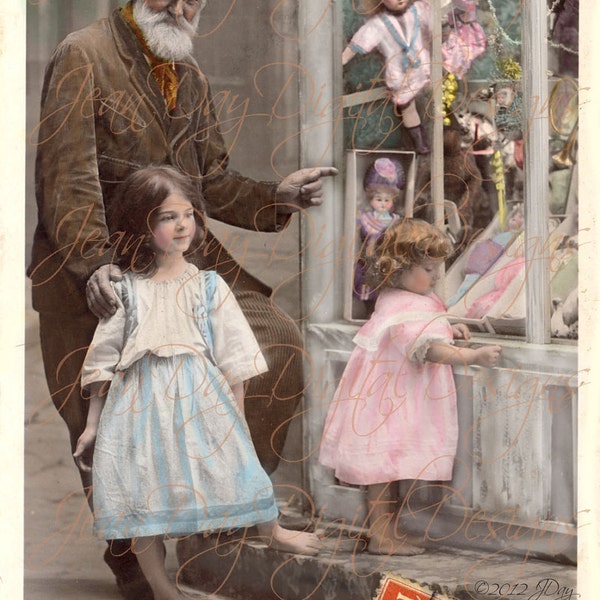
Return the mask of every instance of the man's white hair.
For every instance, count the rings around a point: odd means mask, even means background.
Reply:
[[[199,12],[201,12],[205,7],[207,3],[207,0],[199,0]],[[144,2],[144,0],[133,0],[133,3]],[[446,0],[446,2],[450,2],[452,0]]]

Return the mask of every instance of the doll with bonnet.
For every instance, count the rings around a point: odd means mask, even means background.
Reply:
[[[364,281],[364,259],[372,249],[375,243],[391,224],[399,220],[400,216],[395,210],[405,183],[404,169],[399,161],[391,158],[381,157],[372,162],[366,170],[363,179],[363,187],[367,206],[359,211],[356,220],[357,227],[362,241],[360,254],[355,271],[355,296],[361,300],[370,300],[374,299],[374,293]]]

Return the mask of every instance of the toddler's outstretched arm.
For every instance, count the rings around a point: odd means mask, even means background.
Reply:
[[[492,345],[475,348],[464,348],[442,343],[434,343],[430,347],[426,355],[426,360],[433,362],[452,365],[477,365],[485,367],[494,367],[498,364],[502,350],[500,346],[496,345]]]

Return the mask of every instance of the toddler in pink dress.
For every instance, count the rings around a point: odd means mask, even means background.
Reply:
[[[415,555],[424,549],[406,541],[406,535],[392,526],[399,501],[397,482],[401,480],[422,480],[435,481],[451,479],[458,434],[455,385],[451,365],[473,364],[493,368],[498,362],[501,350],[498,345],[470,348],[453,346],[454,338],[470,339],[470,332],[464,324],[451,326],[445,315],[445,307],[433,290],[442,263],[451,249],[445,234],[431,224],[415,219],[405,219],[391,225],[378,242],[369,273],[380,290],[373,315],[360,329],[354,339],[356,346],[351,355],[335,394],[326,419],[319,458],[322,464],[333,469],[336,477],[346,483],[366,486],[369,516],[368,551],[375,554]]]

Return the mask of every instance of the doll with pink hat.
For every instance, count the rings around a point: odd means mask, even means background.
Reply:
[[[367,206],[358,212],[356,222],[362,242],[361,251],[361,256],[358,260],[355,271],[355,285],[354,294],[361,300],[374,300],[374,293],[364,281],[363,273],[364,269],[364,257],[368,255],[376,241],[380,238],[390,225],[401,218],[395,210],[405,183],[405,176],[402,164],[396,159],[385,157],[380,157],[373,161],[366,170],[363,179],[363,187]]]

